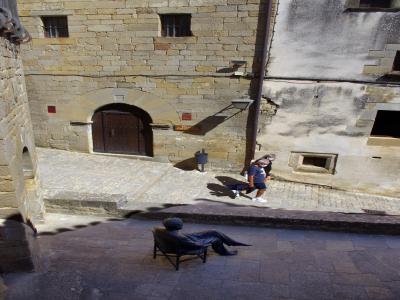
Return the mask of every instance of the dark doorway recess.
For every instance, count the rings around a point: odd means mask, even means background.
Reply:
[[[400,138],[400,111],[393,111],[379,110],[378,112],[371,132],[371,136],[378,136],[387,137]]]
[[[150,124],[152,121],[148,113],[137,107],[125,104],[110,104],[97,109],[92,118],[93,123],[92,126],[93,148],[94,152],[142,155],[147,156],[153,156],[153,136]]]

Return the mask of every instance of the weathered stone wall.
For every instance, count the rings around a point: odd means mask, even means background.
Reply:
[[[274,77],[309,78],[356,80],[375,80],[388,70],[388,66],[393,64],[395,49],[400,49],[400,36],[398,28],[400,27],[400,12],[388,12],[382,11],[378,12],[346,11],[345,0],[326,0],[322,1],[308,0],[280,0],[279,5],[279,13],[276,18],[275,32],[271,52],[271,57],[268,67],[268,75]],[[388,50],[383,53],[374,51]],[[383,57],[386,61],[382,62]]]
[[[399,147],[400,139],[391,138],[375,140],[370,135],[378,110],[400,111],[400,86],[393,80],[391,84],[386,83],[383,77],[391,71],[396,51],[400,46],[400,12],[393,11],[380,11],[346,10],[345,0],[311,1],[282,0],[279,4],[268,68],[268,78],[264,83],[264,99],[260,121],[260,131],[257,141],[260,146],[257,157],[272,152],[277,154],[277,159],[274,163],[274,174],[288,180],[327,185],[342,189],[394,196],[399,196],[400,188],[398,172],[400,165]],[[302,163],[307,155],[315,157],[328,157],[325,167],[317,167]]]
[[[400,180],[398,173],[400,166],[400,153],[397,146],[379,145],[369,145],[368,143],[377,110],[400,110],[400,87],[346,83],[319,83],[308,81],[287,82],[278,80],[274,81],[270,80],[265,83],[265,96],[272,100],[268,105],[274,108],[265,109],[260,119],[264,124],[257,140],[263,145],[257,156],[270,152],[276,153],[277,159],[274,163],[274,174],[285,179],[327,185],[348,190],[371,192],[385,195],[398,196],[400,191]],[[338,155],[334,174],[323,174],[298,172],[291,163],[292,152],[329,153]]]
[[[22,65],[19,46],[0,36],[0,217],[7,217],[12,214],[21,212],[25,218],[34,222],[42,220],[43,206],[36,166],[36,157],[34,141],[28,102]]]
[[[232,99],[249,96],[251,78],[233,77],[232,60],[240,60],[248,62],[237,70],[246,75],[259,70],[267,0],[184,0],[156,1],[136,0],[96,1],[30,1],[20,0],[20,15],[33,38],[32,44],[24,46],[24,63],[35,134],[38,145],[80,151],[92,151],[91,125],[71,126],[70,122],[90,122],[93,112],[102,105],[122,101],[114,95],[124,95],[123,102],[142,108],[149,113],[154,123],[168,124],[170,128],[166,130],[153,129],[154,139],[154,155],[157,159],[178,162],[189,160],[197,150],[204,148],[209,152],[210,165],[214,168],[241,169],[245,156],[247,112],[242,112],[228,107]],[[160,13],[191,13],[191,28],[193,36],[172,38],[161,37]],[[54,39],[45,38],[40,16],[68,15],[69,37]],[[174,125],[195,126],[202,129],[183,132],[174,130]],[[47,114],[47,105],[54,105],[58,109],[55,114]],[[184,121],[181,117],[184,112],[192,113],[192,121]]]

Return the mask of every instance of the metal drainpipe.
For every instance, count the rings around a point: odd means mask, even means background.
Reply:
[[[251,149],[251,156],[254,160],[255,155],[258,125],[260,110],[260,106],[263,89],[263,85],[268,54],[269,37],[270,27],[270,21],[272,8],[272,4],[273,0],[268,0],[268,9],[267,13],[266,20],[264,43],[262,53],[262,57],[259,75],[258,90],[257,97],[255,103],[255,115],[253,121],[253,129]]]

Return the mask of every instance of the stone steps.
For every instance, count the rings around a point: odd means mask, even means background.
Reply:
[[[118,194],[104,194],[84,193],[80,193],[68,191],[56,191],[46,191],[44,195],[44,199],[46,211],[52,213],[78,214],[83,215],[117,216],[119,216],[119,209],[127,202],[126,195]]]

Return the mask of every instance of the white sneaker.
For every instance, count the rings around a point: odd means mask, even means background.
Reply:
[[[253,200],[251,201],[261,203],[265,203],[268,201],[260,197],[256,197],[251,199]]]
[[[232,190],[233,194],[234,192],[234,197],[237,198],[241,197],[240,196],[240,192],[237,190]]]

